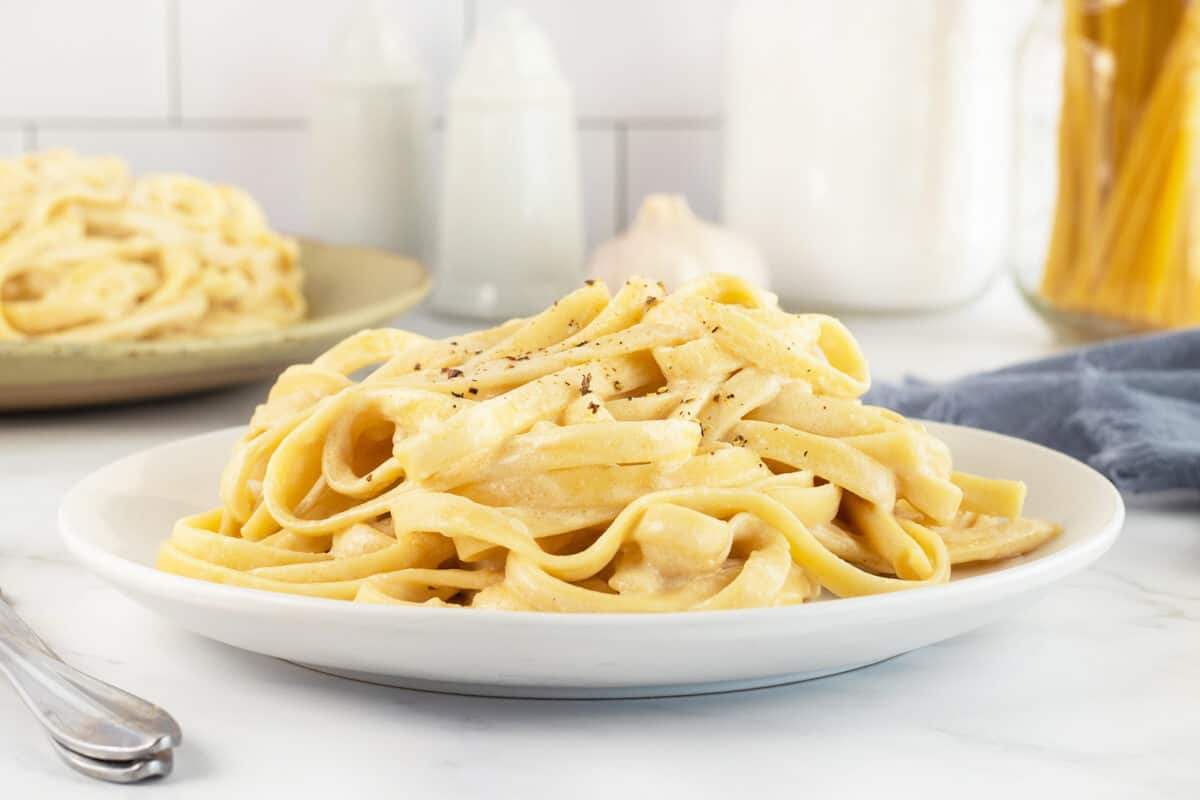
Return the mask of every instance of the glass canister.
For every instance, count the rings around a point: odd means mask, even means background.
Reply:
[[[1030,5],[1026,0],[873,0],[866,2],[815,0],[743,0],[731,17],[725,51],[724,222],[754,243],[767,259],[773,287],[787,308],[875,311],[923,310],[956,305],[977,295],[1004,266],[1009,210],[1013,60],[1017,39],[1029,21]]]
[[[1176,0],[1044,0],[1018,54],[1014,207],[1010,254],[1020,287],[1034,306],[1073,333],[1097,336],[1200,324],[1200,191],[1196,170],[1200,77],[1200,3]]]

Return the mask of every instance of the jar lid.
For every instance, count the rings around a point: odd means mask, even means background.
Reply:
[[[451,102],[490,105],[520,103],[561,103],[571,101],[571,90],[559,67],[557,59],[545,33],[522,10],[508,9],[475,36],[469,46],[451,88]]]
[[[322,80],[333,83],[389,83],[410,84],[427,83],[426,73],[406,32],[384,12],[378,0],[359,0],[351,12],[341,23],[331,42],[325,58]]]

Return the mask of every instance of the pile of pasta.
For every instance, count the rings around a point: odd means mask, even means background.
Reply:
[[[272,232],[256,202],[241,189],[179,175],[156,175],[132,178],[125,163],[112,157],[85,158],[67,151],[52,151],[0,161],[0,340],[39,339],[73,341],[135,340],[216,336],[280,328],[305,316],[296,241]]]
[[[369,330],[350,337],[310,364],[288,368],[255,413],[222,476],[220,507],[179,521],[160,551],[160,569],[241,587],[363,602],[566,612],[642,612],[775,606],[813,600],[824,588],[837,597],[879,593],[945,583],[954,564],[1010,557],[1030,551],[1058,533],[1055,524],[1020,517],[1025,485],[953,471],[948,449],[916,422],[859,401],[869,382],[866,364],[851,334],[831,316],[784,314],[770,296],[731,276],[712,275],[692,281],[668,296],[660,284],[632,278],[612,296],[602,283],[592,281],[539,315],[452,339],[433,340],[399,330]]]

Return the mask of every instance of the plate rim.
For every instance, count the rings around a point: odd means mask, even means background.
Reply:
[[[727,623],[783,625],[784,619],[803,616],[808,623],[835,621],[846,615],[877,618],[916,616],[925,606],[968,601],[973,595],[989,599],[1017,594],[1040,588],[1090,565],[1110,549],[1122,530],[1126,511],[1124,501],[1114,485],[1092,467],[1064,453],[1030,441],[974,427],[922,420],[917,420],[935,428],[951,428],[1036,449],[1043,455],[1085,470],[1108,499],[1110,507],[1104,521],[1087,538],[1037,560],[1020,562],[999,570],[935,586],[781,607],[642,613],[599,612],[583,613],[481,609],[453,609],[349,603],[345,601],[273,592],[218,583],[172,574],[112,553],[74,530],[73,513],[93,484],[101,481],[105,473],[163,450],[187,446],[202,438],[231,437],[246,428],[241,424],[169,441],[127,455],[89,472],[63,495],[57,517],[60,538],[77,562],[124,593],[129,586],[141,593],[212,605],[251,605],[255,614],[285,614],[297,611],[338,618],[425,620],[469,610],[469,621],[514,627],[557,626],[569,619],[573,628],[591,629],[665,627],[676,629]]]

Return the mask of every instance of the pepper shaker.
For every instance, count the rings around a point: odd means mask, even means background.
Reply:
[[[528,315],[544,308],[578,284],[583,273],[583,245],[577,134],[572,95],[545,34],[521,11],[508,11],[474,37],[451,88],[447,124],[446,155],[441,204],[434,308],[442,312],[482,318]]]

